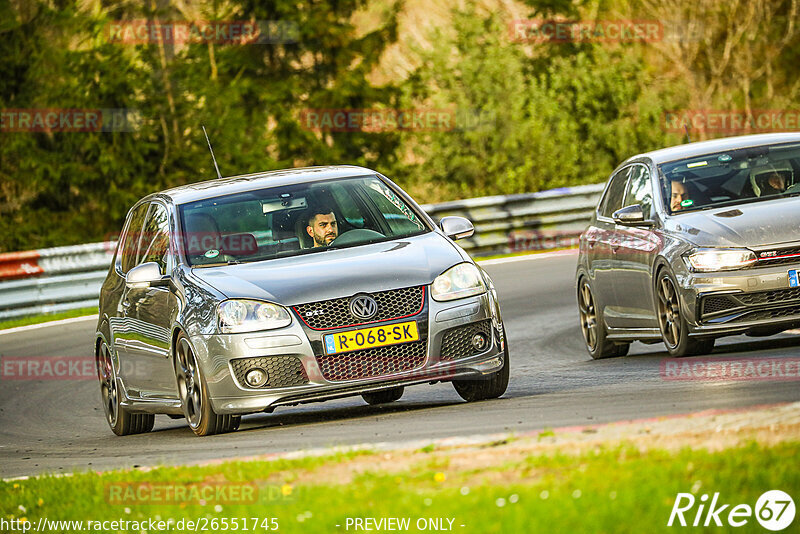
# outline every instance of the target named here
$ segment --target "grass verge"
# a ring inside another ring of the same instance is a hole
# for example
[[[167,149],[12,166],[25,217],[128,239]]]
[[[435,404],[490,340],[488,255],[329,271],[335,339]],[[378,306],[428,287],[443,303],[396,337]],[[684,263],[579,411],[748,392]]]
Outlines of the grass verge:
[[[97,307],[87,307],[61,312],[24,317],[5,321],[0,321],[0,330],[29,325],[44,323],[58,320],[91,315],[95,315],[99,312]]]
[[[630,441],[596,445],[571,454],[558,449],[504,457],[507,441],[481,446],[475,453],[495,461],[466,468],[441,451],[385,452],[365,451],[299,459],[237,461],[199,467],[163,467],[158,469],[76,474],[68,477],[45,476],[27,480],[0,482],[0,517],[6,520],[23,518],[35,526],[41,516],[53,520],[104,520],[147,521],[152,518],[197,521],[216,530],[233,529],[232,519],[237,518],[237,531],[264,531],[263,518],[275,518],[281,532],[348,532],[348,518],[409,518],[409,532],[418,532],[422,523],[464,533],[552,532],[619,532],[668,531],[667,522],[677,493],[711,494],[720,491],[719,502],[754,506],[761,493],[779,488],[798,499],[800,471],[794,468],[800,453],[800,441],[784,441],[768,445],[752,441],[715,451],[685,447],[675,450],[642,448]],[[741,532],[764,531],[752,516]],[[367,470],[352,469],[353,465],[372,466]],[[135,530],[128,524],[119,531]],[[693,521],[696,506],[687,517]]]

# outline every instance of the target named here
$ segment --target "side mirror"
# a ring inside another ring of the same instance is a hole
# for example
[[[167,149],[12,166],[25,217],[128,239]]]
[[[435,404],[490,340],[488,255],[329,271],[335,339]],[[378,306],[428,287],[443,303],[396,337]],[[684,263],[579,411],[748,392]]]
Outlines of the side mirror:
[[[474,233],[474,226],[468,219],[458,216],[446,216],[440,220],[439,225],[442,231],[450,238],[454,240],[471,237]]]
[[[654,226],[654,221],[645,219],[644,213],[641,205],[637,204],[635,205],[627,206],[613,213],[612,218],[616,224],[627,226]]]
[[[139,265],[131,269],[125,277],[126,285],[133,288],[142,288],[164,286],[168,284],[170,279],[168,275],[162,275],[160,267],[156,262],[148,262]]]

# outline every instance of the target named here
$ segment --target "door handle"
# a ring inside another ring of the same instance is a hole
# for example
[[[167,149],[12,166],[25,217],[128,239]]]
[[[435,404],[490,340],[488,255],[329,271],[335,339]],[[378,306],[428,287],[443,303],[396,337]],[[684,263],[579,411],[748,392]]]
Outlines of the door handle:
[[[620,247],[620,244],[618,243],[612,243],[610,246],[611,249],[613,253],[616,253]]]
[[[594,248],[595,244],[596,246],[597,240],[595,239],[588,239],[587,242],[588,247],[590,248]]]

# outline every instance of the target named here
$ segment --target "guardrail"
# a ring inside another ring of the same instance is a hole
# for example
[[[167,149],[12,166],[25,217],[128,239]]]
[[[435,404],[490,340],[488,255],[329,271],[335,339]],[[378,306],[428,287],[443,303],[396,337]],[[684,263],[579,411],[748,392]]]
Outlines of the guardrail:
[[[597,184],[516,195],[484,197],[421,206],[436,219],[449,215],[460,215],[469,218],[475,226],[475,233],[473,237],[459,241],[460,245],[475,257],[515,252],[574,246],[586,225],[605,184]],[[0,254],[0,320],[87,307],[96,306],[100,287],[110,265],[116,243],[112,241],[29,251]]]

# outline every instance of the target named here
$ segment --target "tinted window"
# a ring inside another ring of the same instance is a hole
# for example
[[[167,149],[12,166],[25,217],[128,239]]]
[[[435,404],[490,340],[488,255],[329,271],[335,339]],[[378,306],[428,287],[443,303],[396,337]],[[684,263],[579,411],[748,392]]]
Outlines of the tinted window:
[[[624,168],[612,177],[610,184],[604,197],[600,212],[602,216],[610,218],[613,213],[621,208],[623,202],[628,173],[631,168]]]
[[[632,167],[629,179],[623,207],[639,204],[642,208],[644,214],[646,218],[652,217],[652,198],[650,178],[650,173],[648,168],[642,165],[636,165]]]
[[[760,201],[800,194],[800,145],[793,143],[775,145],[757,146],[714,153],[664,163],[658,166],[661,172],[660,181],[666,209],[673,213],[713,207]]]
[[[168,215],[166,210],[161,204],[153,203],[144,226],[144,229],[137,257],[137,265],[142,263],[151,262],[158,263],[161,269],[162,274],[166,272],[167,262],[167,258],[169,250],[169,232]]]
[[[149,207],[149,203],[143,203],[136,207],[130,215],[128,221],[124,236],[120,240],[117,251],[117,258],[120,263],[120,268],[123,273],[127,273],[135,265],[139,242],[142,232],[143,223]]]

